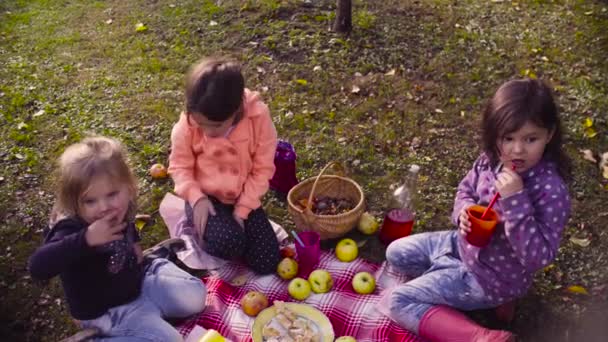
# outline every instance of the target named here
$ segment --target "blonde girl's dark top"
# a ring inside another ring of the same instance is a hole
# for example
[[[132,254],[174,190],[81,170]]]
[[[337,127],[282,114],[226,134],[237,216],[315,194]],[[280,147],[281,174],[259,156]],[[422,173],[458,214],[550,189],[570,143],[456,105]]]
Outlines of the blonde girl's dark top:
[[[60,276],[70,311],[73,317],[80,320],[88,320],[96,318],[104,314],[110,308],[128,303],[137,298],[140,294],[144,272],[142,265],[137,263],[137,257],[134,251],[133,244],[141,239],[133,223],[128,224],[122,240],[115,241],[99,247],[91,247],[86,243],[85,234],[88,224],[80,218],[66,218],[56,223],[46,237],[42,246],[37,249],[30,259],[29,268],[32,278],[46,280],[58,275]]]

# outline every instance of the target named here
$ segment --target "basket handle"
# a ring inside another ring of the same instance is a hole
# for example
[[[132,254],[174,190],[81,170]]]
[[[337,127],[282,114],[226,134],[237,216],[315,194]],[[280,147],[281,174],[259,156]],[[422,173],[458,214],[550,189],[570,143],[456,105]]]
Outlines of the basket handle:
[[[322,169],[316,178],[308,198],[307,204],[305,210],[306,213],[313,214],[312,211],[312,201],[317,185],[318,182],[327,169],[331,167],[338,168],[338,173],[342,174],[344,173],[344,169],[342,165],[338,162],[330,162]]]

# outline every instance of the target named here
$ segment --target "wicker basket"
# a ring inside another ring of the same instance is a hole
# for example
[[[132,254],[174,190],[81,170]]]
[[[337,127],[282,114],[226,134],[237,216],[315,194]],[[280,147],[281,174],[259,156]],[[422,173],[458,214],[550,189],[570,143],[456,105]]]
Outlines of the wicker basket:
[[[288,203],[288,210],[293,220],[298,231],[315,231],[319,233],[322,239],[327,239],[336,238],[342,236],[352,229],[357,223],[365,209],[365,202],[363,192],[361,188],[356,182],[349,178],[338,175],[324,175],[325,171],[330,167],[337,167],[343,174],[343,167],[338,163],[333,162],[326,165],[321,171],[317,177],[312,177],[301,182],[290,190],[287,197]],[[341,197],[349,199],[356,204],[354,208],[347,212],[336,215],[317,215],[312,212],[311,207],[315,196]],[[303,198],[308,198],[308,206],[304,209],[297,205],[298,201]]]

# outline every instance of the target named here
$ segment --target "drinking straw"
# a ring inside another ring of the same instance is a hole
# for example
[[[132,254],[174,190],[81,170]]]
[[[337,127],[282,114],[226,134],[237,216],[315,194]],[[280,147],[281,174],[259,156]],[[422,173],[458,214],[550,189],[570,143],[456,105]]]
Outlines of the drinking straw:
[[[303,241],[301,239],[294,230],[291,230],[291,232],[295,239],[301,246],[301,247],[305,247]]]
[[[482,221],[484,219],[500,196],[499,192],[496,192],[496,193],[492,199],[491,200],[489,204],[482,214],[481,217]]]

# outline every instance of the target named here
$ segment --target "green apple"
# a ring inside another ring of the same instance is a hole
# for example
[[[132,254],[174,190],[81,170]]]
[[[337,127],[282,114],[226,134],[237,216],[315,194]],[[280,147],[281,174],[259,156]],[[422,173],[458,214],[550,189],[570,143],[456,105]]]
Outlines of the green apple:
[[[340,261],[347,262],[353,261],[358,255],[358,247],[355,241],[351,239],[347,238],[343,239],[337,244],[335,252],[336,256]]]
[[[299,277],[292,279],[288,286],[288,292],[294,299],[301,300],[308,298],[311,292],[311,286],[309,282],[305,279]]]
[[[224,337],[217,331],[212,329],[209,329],[203,336],[199,341],[200,342],[222,342],[226,341]]]
[[[370,235],[374,234],[378,229],[379,227],[379,223],[374,216],[367,212],[364,212],[360,218],[357,226],[359,231],[363,233],[363,234]]]
[[[297,275],[298,271],[298,264],[294,259],[290,258],[286,257],[288,258],[284,258],[278,265],[277,268],[277,272],[278,274],[282,279],[289,280],[293,278]]]
[[[342,336],[335,340],[335,342],[357,342],[357,341],[354,337],[350,336]]]
[[[325,293],[330,291],[333,285],[333,280],[329,272],[325,270],[314,270],[309,276],[308,280],[313,292],[318,293]]]
[[[373,292],[376,284],[375,279],[370,273],[366,272],[359,272],[353,277],[352,282],[352,286],[355,291],[360,294],[369,294]]]

